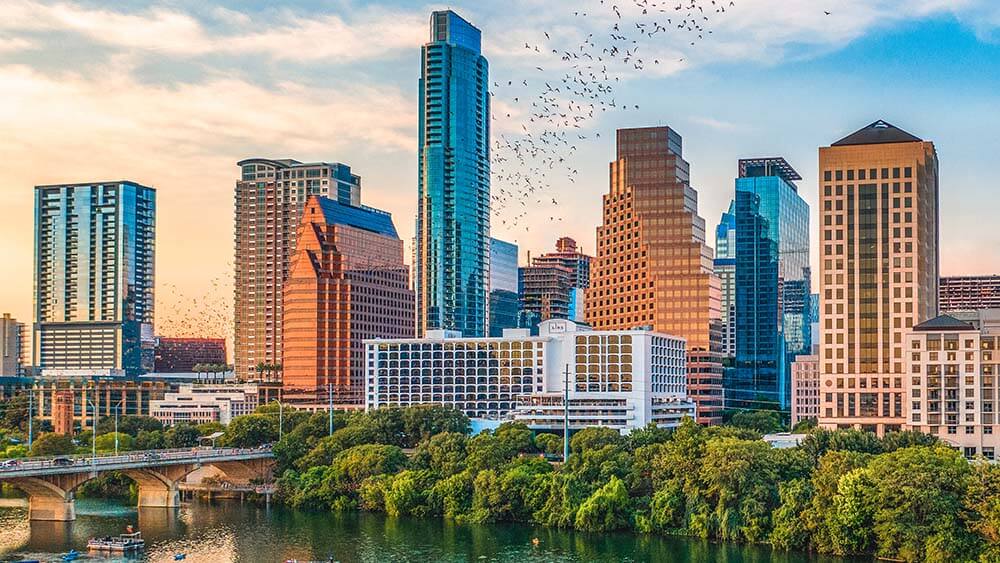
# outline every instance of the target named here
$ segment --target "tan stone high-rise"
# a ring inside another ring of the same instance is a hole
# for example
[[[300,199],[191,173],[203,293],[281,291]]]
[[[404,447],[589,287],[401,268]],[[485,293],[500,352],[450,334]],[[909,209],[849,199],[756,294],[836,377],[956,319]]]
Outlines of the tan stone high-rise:
[[[282,357],[282,288],[295,250],[296,236],[303,208],[310,195],[328,196],[348,205],[360,205],[360,177],[351,173],[350,167],[339,163],[304,163],[290,159],[255,159],[240,160],[241,176],[235,187],[235,217],[234,359],[236,376],[242,380],[260,379],[280,380]]]
[[[689,164],[682,159],[681,137],[668,126],[617,130],[617,160],[610,164],[610,190],[603,198],[603,224],[597,228],[597,253],[591,268],[591,283],[586,302],[586,320],[597,330],[617,330],[649,325],[655,331],[686,338],[688,351],[688,394],[698,404],[698,422],[709,424],[721,422],[722,404],[721,325],[721,285],[713,270],[713,250],[706,245],[705,221],[697,213],[697,192],[689,185]]]
[[[819,149],[820,231],[820,426],[828,428],[856,427],[880,433],[902,429],[906,421],[908,396],[904,335],[916,324],[936,316],[938,304],[939,250],[938,159],[933,145],[880,120],[830,145]]]

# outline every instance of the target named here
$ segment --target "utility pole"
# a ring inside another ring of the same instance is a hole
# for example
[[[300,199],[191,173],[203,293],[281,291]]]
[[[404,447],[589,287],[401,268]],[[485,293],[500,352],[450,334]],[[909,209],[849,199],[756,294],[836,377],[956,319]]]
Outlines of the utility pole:
[[[92,418],[91,422],[92,426],[92,470],[96,470],[96,445],[97,405],[89,399],[87,399],[87,403],[92,407]]]
[[[569,427],[569,364],[566,364],[564,374],[564,437],[563,460],[564,464],[568,461],[569,451],[570,428]]]

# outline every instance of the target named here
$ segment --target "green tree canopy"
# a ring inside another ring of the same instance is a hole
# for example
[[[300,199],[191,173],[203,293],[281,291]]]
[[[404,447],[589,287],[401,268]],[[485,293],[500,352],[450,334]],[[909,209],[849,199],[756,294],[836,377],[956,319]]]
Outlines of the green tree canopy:
[[[234,447],[255,447],[278,440],[278,421],[273,417],[262,414],[251,414],[235,417],[229,424],[221,441],[223,445]]]
[[[70,436],[51,432],[49,433],[43,433],[34,440],[31,449],[31,457],[37,457],[65,455],[74,453],[75,447]]]

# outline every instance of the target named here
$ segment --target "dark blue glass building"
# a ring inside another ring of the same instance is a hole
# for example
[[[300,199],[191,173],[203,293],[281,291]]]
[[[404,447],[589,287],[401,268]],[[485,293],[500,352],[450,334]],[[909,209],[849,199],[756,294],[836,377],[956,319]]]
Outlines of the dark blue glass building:
[[[433,329],[459,330],[466,336],[485,336],[488,328],[488,309],[490,237],[489,219],[490,211],[489,118],[488,63],[481,54],[479,30],[450,10],[431,14],[430,41],[422,47],[422,63],[419,98],[418,201],[415,248],[415,285],[417,301],[417,331],[420,336]]]
[[[520,303],[518,291],[518,249],[517,245],[497,239],[491,238],[490,276],[489,325],[489,337],[501,337],[505,328],[516,328]]]
[[[734,367],[726,371],[726,408],[744,409],[777,408],[788,410],[790,406],[791,382],[790,377],[791,363],[796,355],[809,353],[811,348],[809,230],[809,207],[797,192],[794,182],[802,178],[782,157],[740,160],[740,174],[736,181],[734,206],[736,222],[735,320],[736,354]]]

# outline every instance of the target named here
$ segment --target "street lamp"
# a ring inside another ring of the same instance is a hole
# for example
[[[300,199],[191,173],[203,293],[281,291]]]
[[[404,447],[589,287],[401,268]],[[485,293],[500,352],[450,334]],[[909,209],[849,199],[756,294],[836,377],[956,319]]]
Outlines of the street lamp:
[[[33,405],[34,401],[33,396],[33,386],[29,388],[29,397],[28,420],[28,445],[29,453],[31,448],[33,440]]]
[[[93,416],[92,414],[92,468],[96,471],[96,441],[97,419],[97,405],[89,399],[87,399],[87,403],[92,407]]]
[[[119,412],[119,408],[125,400],[123,397],[115,406],[114,423],[114,452],[117,457],[119,450],[119,439],[118,428]]]

